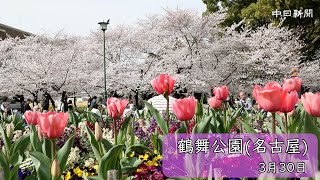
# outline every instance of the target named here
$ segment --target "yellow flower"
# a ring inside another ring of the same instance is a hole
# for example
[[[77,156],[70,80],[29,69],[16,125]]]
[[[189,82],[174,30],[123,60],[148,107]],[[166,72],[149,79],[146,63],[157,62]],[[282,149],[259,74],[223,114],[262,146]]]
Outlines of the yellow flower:
[[[77,168],[72,171],[79,177],[82,177],[83,173],[82,171],[78,166]]]
[[[154,150],[154,154],[158,154],[157,150]]]
[[[98,168],[98,165],[94,165],[93,167],[97,172]]]
[[[156,155],[158,156],[154,157],[154,161],[155,159],[157,161],[162,159],[162,156],[160,155]]]
[[[64,180],[70,180],[71,178],[71,173],[72,172],[68,171],[64,178]]]
[[[150,155],[147,154],[143,155],[139,155],[139,159],[144,160],[144,161],[148,160],[149,156]]]
[[[135,154],[134,150],[130,155],[130,157],[133,157]]]
[[[144,163],[146,166],[158,166],[158,163],[156,162],[150,161],[150,160]]]
[[[143,170],[139,168],[135,171],[138,172],[142,172]]]
[[[88,177],[89,176],[94,176],[94,173],[92,173],[86,172],[86,176]]]

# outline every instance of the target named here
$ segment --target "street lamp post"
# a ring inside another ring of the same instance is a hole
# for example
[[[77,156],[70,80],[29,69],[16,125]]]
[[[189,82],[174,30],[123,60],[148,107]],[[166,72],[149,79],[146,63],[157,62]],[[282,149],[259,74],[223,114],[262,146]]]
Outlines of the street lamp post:
[[[104,46],[103,50],[104,64],[104,97],[103,104],[106,105],[107,94],[106,85],[106,59],[105,50],[106,52],[105,48],[106,50],[105,37],[105,32],[107,29],[108,23],[109,25],[109,20],[106,22],[101,22],[97,23],[101,26],[101,30],[103,31],[103,42]]]

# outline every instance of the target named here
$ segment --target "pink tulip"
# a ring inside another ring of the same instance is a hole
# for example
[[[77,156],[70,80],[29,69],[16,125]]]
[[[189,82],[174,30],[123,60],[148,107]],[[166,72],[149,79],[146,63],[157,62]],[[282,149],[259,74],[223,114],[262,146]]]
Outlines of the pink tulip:
[[[292,111],[294,110],[296,103],[297,105],[298,99],[299,99],[298,94],[295,90],[290,92],[289,94],[286,89],[283,93],[282,102],[281,106],[279,110],[281,112],[287,113]]]
[[[173,90],[175,82],[176,82],[176,77],[167,75],[168,74],[160,74],[160,76],[159,77],[152,80],[151,83],[152,86],[155,91],[159,94],[164,94],[166,91],[169,94],[171,94]]]
[[[269,82],[271,83],[267,83],[264,88],[262,88],[258,86],[256,86],[253,92],[256,94],[255,97],[257,102],[260,106],[260,107],[266,111],[271,112],[275,112],[279,110],[281,106],[282,101],[283,91],[281,87],[278,83],[274,82]]]
[[[256,99],[257,99],[257,91],[259,91],[263,89],[261,86],[257,85],[254,86],[253,94],[253,98]]]
[[[184,121],[191,120],[193,117],[194,116],[196,107],[197,101],[193,96],[188,97],[183,99],[178,99],[173,102],[172,107],[173,111],[179,120]]]
[[[319,92],[315,94],[310,92],[306,92],[308,93],[303,94],[301,98],[301,100],[303,104],[304,110],[308,113],[313,116],[320,117],[320,92]]]
[[[107,109],[108,115],[115,119],[120,118],[123,114],[126,107],[129,101],[126,99],[121,99],[123,100],[116,98],[112,97],[107,99]]]
[[[218,87],[215,87],[213,91],[213,93],[218,100],[223,101],[227,99],[228,97],[228,87],[226,86],[222,86]]]
[[[61,113],[53,112],[48,112],[46,113],[39,113],[39,116],[38,123],[41,131],[44,136],[51,139],[57,138],[63,135],[65,127],[67,123],[69,115],[68,113],[64,113],[60,112]]]
[[[24,117],[28,125],[32,124],[33,125],[37,125],[38,123],[38,118],[39,116],[37,111],[27,111],[24,113]]]
[[[294,91],[299,92],[301,88],[302,80],[301,78],[295,77],[294,78],[286,79],[284,81],[283,88],[284,90],[288,90],[290,92],[296,90]]]
[[[214,109],[216,109],[220,107],[222,103],[222,101],[217,99],[216,97],[213,97],[208,99],[208,104]]]

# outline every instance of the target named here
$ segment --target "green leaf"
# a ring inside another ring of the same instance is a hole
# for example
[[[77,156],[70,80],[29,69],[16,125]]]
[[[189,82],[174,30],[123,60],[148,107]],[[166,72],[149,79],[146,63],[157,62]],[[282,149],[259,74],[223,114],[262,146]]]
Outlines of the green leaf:
[[[193,133],[209,133],[210,127],[210,123],[213,116],[211,115],[206,117],[205,116],[204,120],[203,120],[193,128]]]
[[[157,109],[154,108],[151,104],[146,101],[144,101],[144,102],[146,106],[151,112],[151,113],[154,117],[156,119],[157,123],[161,129],[164,135],[168,134],[168,128],[166,122],[160,114]]]
[[[131,121],[131,118],[129,118],[125,120],[120,129],[117,137],[117,144],[124,144],[124,143],[126,139],[127,129]]]
[[[86,179],[93,180],[104,180],[102,179],[98,176],[90,176],[85,178],[88,178]]]
[[[203,116],[203,100],[204,96],[202,95],[200,102],[197,102],[196,111],[195,115],[196,113],[196,117],[197,115],[201,120]]]
[[[23,126],[25,122],[21,120],[17,120],[17,122],[16,122],[14,127],[14,131],[18,130],[22,130],[23,128]]]
[[[20,137],[17,141],[15,141],[11,147],[10,152],[11,155],[18,154],[20,154],[20,152],[24,152],[26,148],[27,148],[30,143],[30,135],[28,134],[26,135],[24,135]]]
[[[147,147],[140,144],[136,144],[131,146],[130,146],[126,149],[125,154],[126,156],[130,155],[130,153],[134,151],[135,152],[139,154],[144,154],[146,150],[147,151],[151,153],[151,154],[153,153],[151,149]]]
[[[68,139],[68,140],[63,146],[57,153],[57,157],[60,167],[60,172],[63,172],[65,168],[67,161],[69,153],[70,155],[71,148],[73,144],[75,136],[73,136]]]
[[[104,150],[104,152],[108,152],[113,146],[112,143],[105,139],[102,139],[101,143],[102,143]]]
[[[103,156],[99,162],[98,173],[100,178],[105,179],[107,179],[107,174],[108,170],[110,170],[114,169],[118,170],[118,177],[121,177],[121,169],[119,168],[120,166],[120,160],[119,156],[123,150],[123,146],[122,144],[120,145],[115,146],[108,151],[108,153]]]
[[[216,122],[217,122],[219,123],[215,125],[217,125],[217,132],[220,133],[226,133],[224,126],[224,124],[223,120],[219,114],[215,114],[215,118]]]
[[[35,151],[42,152],[41,149],[41,144],[42,146],[40,139],[39,139],[37,131],[34,125],[29,126],[31,127],[30,140],[32,146],[34,150]]]
[[[245,122],[241,120],[242,121],[240,121],[242,125],[246,131],[246,133],[256,133],[256,131],[252,128],[254,127],[252,127]]]
[[[15,166],[20,164],[23,160],[23,158],[19,153],[15,153],[11,156],[10,160],[11,158],[11,164]]]
[[[3,173],[5,180],[9,180],[10,174],[10,169],[7,161],[5,156],[1,150],[0,152],[0,167],[4,168],[3,169],[3,172],[5,173]],[[9,173],[6,173],[7,172]]]
[[[87,131],[89,136],[88,137],[93,151],[97,160],[100,161],[101,159],[101,155],[99,149],[99,145],[98,140],[97,142],[93,133],[87,125],[86,127]]]
[[[267,122],[266,124],[267,128],[269,131],[270,132],[272,132],[272,123]],[[276,128],[276,134],[284,134],[283,130],[282,132],[281,130],[277,125]]]
[[[19,165],[17,165],[13,167],[10,171],[10,180],[14,180],[18,179],[18,175]]]
[[[121,159],[120,164],[121,164],[122,172],[123,175],[130,175],[136,171],[139,166],[142,162],[141,160],[136,157],[129,157],[131,158],[127,158]]]
[[[47,157],[51,159],[51,147],[52,145],[50,140],[46,138],[45,137],[42,145],[42,150],[43,154],[47,156]]]
[[[37,174],[39,180],[51,179],[51,160],[45,155],[39,152],[30,152],[30,157],[35,167]]]
[[[6,133],[2,127],[1,125],[0,127],[0,131],[3,142],[5,146],[6,151],[9,152],[10,152],[11,144],[11,143]]]
[[[185,123],[181,123],[181,127],[178,129],[177,129],[175,133],[177,134],[182,133],[187,133],[186,123],[185,125]]]

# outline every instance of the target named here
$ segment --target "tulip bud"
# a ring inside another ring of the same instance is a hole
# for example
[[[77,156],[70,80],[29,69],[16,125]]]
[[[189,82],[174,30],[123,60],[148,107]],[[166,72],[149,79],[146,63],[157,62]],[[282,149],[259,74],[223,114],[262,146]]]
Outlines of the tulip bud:
[[[96,122],[95,125],[95,138],[97,141],[101,141],[102,139],[102,131],[100,126],[98,122]]]
[[[60,169],[59,164],[57,159],[55,159],[52,164],[51,169],[51,173],[53,177],[58,177],[60,174]]]
[[[11,124],[7,124],[6,127],[6,133],[9,139],[12,139],[13,135],[13,130],[14,132],[12,125]]]

